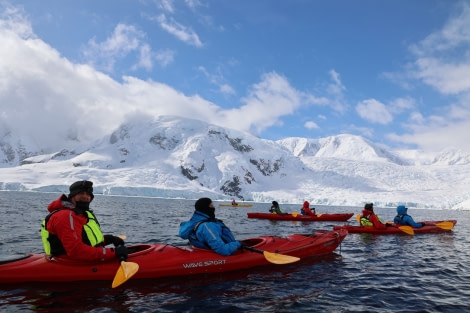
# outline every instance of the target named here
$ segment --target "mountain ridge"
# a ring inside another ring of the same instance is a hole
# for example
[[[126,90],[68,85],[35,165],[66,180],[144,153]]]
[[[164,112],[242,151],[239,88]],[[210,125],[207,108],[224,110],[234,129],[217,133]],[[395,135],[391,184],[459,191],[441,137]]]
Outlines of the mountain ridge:
[[[470,158],[458,150],[451,149],[417,162],[410,157],[413,153],[405,151],[393,151],[360,137],[346,134],[317,139],[305,138],[290,138],[274,141],[259,138],[250,134],[209,124],[198,120],[172,116],[161,116],[157,118],[140,119],[121,125],[109,135],[88,144],[70,142],[70,146],[52,153],[30,150],[16,138],[17,150],[14,145],[3,138],[0,142],[0,190],[27,190],[64,192],[67,185],[78,179],[94,179],[97,192],[105,194],[191,198],[209,196],[215,199],[232,199],[265,202],[275,200],[298,204],[308,199],[312,204],[357,205],[370,201],[391,207],[397,203],[407,203],[411,206],[452,208],[470,198],[468,193],[470,166]]]

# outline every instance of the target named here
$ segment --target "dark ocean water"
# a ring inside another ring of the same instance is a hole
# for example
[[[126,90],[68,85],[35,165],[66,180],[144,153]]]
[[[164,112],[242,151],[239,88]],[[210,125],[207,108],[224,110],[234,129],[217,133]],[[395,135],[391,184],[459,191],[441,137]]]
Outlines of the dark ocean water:
[[[349,234],[341,246],[332,255],[283,266],[271,266],[264,268],[227,274],[157,280],[131,280],[115,290],[110,287],[112,282],[0,285],[0,312],[298,312],[470,312],[470,266],[469,237],[470,211],[415,210],[408,211],[417,221],[427,220],[458,219],[453,232],[440,234],[394,235],[381,236],[373,235]],[[178,244],[185,243],[177,235],[180,223],[190,217],[193,211],[194,200],[172,200],[166,199],[96,196],[92,205],[105,233],[124,234],[128,236],[127,243],[161,242]],[[38,227],[46,214],[47,204],[59,196],[58,194],[13,192],[0,192],[0,261],[32,253],[43,252]],[[296,222],[247,219],[246,212],[268,211],[269,204],[257,204],[250,208],[216,207],[216,216],[224,221],[240,239],[262,235],[280,235],[294,233],[310,233],[319,229],[331,230],[335,222]],[[359,213],[362,208],[317,206],[317,213],[350,212]],[[376,212],[386,220],[392,220],[395,210],[375,208]],[[289,212],[301,209],[298,205],[280,205]]]

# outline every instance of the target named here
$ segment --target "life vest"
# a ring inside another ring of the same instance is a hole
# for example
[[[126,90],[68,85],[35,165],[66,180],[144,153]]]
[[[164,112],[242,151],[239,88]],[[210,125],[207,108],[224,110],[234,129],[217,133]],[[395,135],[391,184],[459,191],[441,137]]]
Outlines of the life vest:
[[[104,244],[104,237],[101,231],[99,222],[97,221],[96,216],[89,210],[85,211],[87,219],[87,223],[83,225],[82,232],[82,241],[86,244],[94,247],[100,245]],[[50,256],[51,255],[56,256],[66,254],[66,252],[61,241],[60,240],[57,235],[51,234],[47,229],[47,223],[51,216],[56,213],[63,209],[59,209],[54,211],[47,216],[43,221],[41,225],[41,237],[43,244],[45,253]],[[69,212],[72,214],[72,211]]]
[[[364,217],[363,216],[360,220],[361,225],[364,226],[374,226],[374,224],[368,219]]]

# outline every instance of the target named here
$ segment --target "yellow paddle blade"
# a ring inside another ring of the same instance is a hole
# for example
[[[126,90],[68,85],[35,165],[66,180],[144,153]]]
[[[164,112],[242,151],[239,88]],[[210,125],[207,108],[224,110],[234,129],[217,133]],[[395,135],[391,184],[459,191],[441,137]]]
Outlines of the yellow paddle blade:
[[[399,226],[398,228],[402,231],[406,233],[406,234],[413,235],[414,235],[414,231],[412,227],[410,226]]]
[[[439,222],[434,225],[442,229],[447,230],[452,230],[454,226],[454,223],[447,221],[443,222]]]
[[[287,264],[296,262],[300,260],[300,258],[291,256],[264,251],[263,254],[268,261],[275,264]]]
[[[356,217],[356,221],[360,222],[361,214],[357,214]]]
[[[317,218],[318,217],[322,216],[322,214],[316,214]]]
[[[295,217],[299,214],[297,213],[299,212],[295,211],[293,213],[292,211],[292,216]]]
[[[119,235],[116,236],[122,239],[122,240],[126,240],[127,238],[127,236],[123,234]]]
[[[129,279],[138,271],[139,267],[138,263],[121,261],[120,266],[116,274],[112,283],[112,288],[118,287]]]

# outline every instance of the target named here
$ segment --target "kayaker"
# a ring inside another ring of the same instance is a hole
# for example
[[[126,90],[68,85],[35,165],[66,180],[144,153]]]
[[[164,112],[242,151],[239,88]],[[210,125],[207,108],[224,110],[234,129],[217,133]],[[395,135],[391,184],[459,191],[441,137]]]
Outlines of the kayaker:
[[[231,205],[234,206],[238,206],[238,204],[233,198]]]
[[[386,226],[382,221],[379,216],[374,213],[373,208],[373,203],[366,203],[362,212],[362,217],[360,218],[360,222],[362,226],[372,226],[376,228],[386,228]]]
[[[395,224],[404,225],[408,225],[414,228],[420,228],[426,224],[422,223],[416,223],[411,216],[407,214],[408,207],[407,209],[404,205],[400,205],[396,207],[397,212],[397,216],[394,217],[394,222]]]
[[[92,211],[89,206],[94,197],[93,192],[93,182],[84,180],[75,182],[69,187],[69,195],[62,194],[59,198],[49,204],[48,207],[49,214],[42,223],[41,231],[41,235],[45,252],[48,256],[66,256],[72,259],[87,261],[102,261],[112,259],[116,257],[120,259],[127,259],[127,250],[124,246],[124,242],[121,238],[111,235],[103,235],[98,220]],[[109,244],[113,244],[116,248],[105,248]]]
[[[272,205],[269,211],[270,212],[274,214],[285,215],[287,215],[280,207],[277,201],[272,201]]]
[[[313,208],[313,213],[309,207],[309,203],[308,201],[304,201],[303,206],[301,209],[301,214],[304,215],[314,216],[316,215],[315,208]]]
[[[195,203],[195,210],[190,220],[180,223],[179,236],[184,239],[188,239],[191,244],[198,248],[211,249],[215,252],[221,255],[227,256],[232,254],[243,245],[240,241],[237,241],[229,228],[220,220],[215,218],[215,208],[210,198],[200,198]]]

